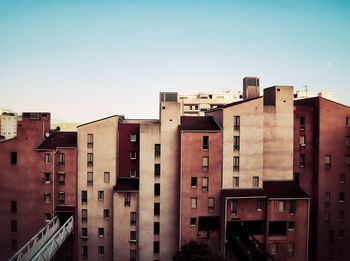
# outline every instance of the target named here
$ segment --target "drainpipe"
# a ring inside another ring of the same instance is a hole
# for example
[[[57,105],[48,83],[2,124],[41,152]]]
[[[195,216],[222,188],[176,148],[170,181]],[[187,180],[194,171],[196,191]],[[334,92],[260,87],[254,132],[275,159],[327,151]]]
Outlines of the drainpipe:
[[[58,148],[55,149],[57,150],[52,150],[52,209],[53,215],[54,217],[55,203],[55,157],[54,157],[58,150]]]
[[[182,137],[183,131],[181,131],[180,134],[180,191],[179,196],[180,194],[180,201],[179,199],[180,204],[179,209],[180,216],[179,221],[179,250],[181,247],[181,227],[182,223],[181,221],[182,213],[181,215],[182,207]]]

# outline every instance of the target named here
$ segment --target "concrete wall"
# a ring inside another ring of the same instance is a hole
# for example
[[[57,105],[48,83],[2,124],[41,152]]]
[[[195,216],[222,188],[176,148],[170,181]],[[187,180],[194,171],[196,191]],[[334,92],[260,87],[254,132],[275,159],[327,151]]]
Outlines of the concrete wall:
[[[160,144],[160,126],[158,121],[153,123],[145,124],[140,124],[140,160],[139,201],[138,223],[139,233],[139,256],[140,260],[154,260],[153,247],[153,241],[159,240],[160,235],[153,235],[153,223],[162,221],[159,216],[154,216],[154,203],[155,201],[159,202],[159,198],[155,199],[154,192],[154,182],[161,182],[159,177],[156,178],[154,174],[154,163],[161,163],[159,158],[155,158],[154,149],[155,144]],[[165,168],[163,172],[163,167],[161,164],[161,177],[166,172]],[[163,188],[161,183],[161,196],[163,192]],[[159,233],[163,233],[162,229]],[[162,248],[162,241],[161,246]]]
[[[109,209],[111,214],[113,209],[113,187],[116,182],[117,142],[118,116],[114,116],[108,118],[80,126],[78,129],[78,186],[77,196],[78,214],[78,260],[82,260],[81,251],[82,246],[88,246],[88,259],[93,260],[106,259],[111,260],[113,256],[112,246],[113,238],[113,222],[112,218],[104,219],[104,209]],[[88,227],[88,240],[84,241],[80,240],[82,227]],[[87,223],[82,223],[81,218],[81,209],[88,209],[88,219]],[[87,172],[93,171],[93,186],[87,186]],[[87,134],[93,134],[93,148],[87,148]],[[87,153],[93,153],[93,167],[87,167]],[[88,201],[86,205],[82,205],[81,192],[87,190]],[[110,183],[104,183],[104,172],[110,172]],[[104,191],[104,201],[98,200],[98,191]],[[104,256],[98,255],[98,246],[104,246]],[[98,235],[98,228],[104,228],[104,236],[102,239]]]
[[[138,209],[138,193],[134,192],[130,193],[130,206],[125,206],[124,203],[125,192],[114,192],[113,199],[113,261],[119,261],[130,260],[130,250],[136,250],[137,256],[138,254],[137,247],[139,243],[139,238],[138,231],[139,225],[137,220],[135,225],[130,225],[130,212],[136,212],[136,221],[138,218],[139,213],[137,213]],[[130,242],[130,231],[136,231],[137,242],[133,243]],[[135,259],[138,260],[144,260],[142,259]]]
[[[264,90],[264,138],[263,155],[264,173],[263,180],[293,180],[293,116],[293,86],[275,86],[265,89]]]
[[[253,185],[252,181],[254,176],[259,176],[259,187],[262,187],[263,167],[263,115],[263,102],[262,98],[259,98],[228,107],[223,110],[223,188],[233,188],[233,177],[238,175],[240,188],[251,188]],[[239,171],[235,172],[233,170],[233,156],[239,156],[240,162]],[[240,136],[240,151],[235,151],[233,150],[234,136]],[[234,130],[234,116],[240,116],[240,131]]]

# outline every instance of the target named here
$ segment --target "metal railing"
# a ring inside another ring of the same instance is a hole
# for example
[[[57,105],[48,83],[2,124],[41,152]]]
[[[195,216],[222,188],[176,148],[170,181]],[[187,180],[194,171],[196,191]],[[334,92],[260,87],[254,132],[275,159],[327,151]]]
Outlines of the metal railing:
[[[33,261],[50,260],[54,255],[67,238],[72,232],[74,228],[74,219],[72,215],[61,228],[52,236],[44,246],[39,249],[39,250],[31,260]]]
[[[56,216],[31,239],[15,254],[8,260],[11,261],[18,260],[16,261],[25,260],[30,260],[47,241],[57,230],[59,228],[60,224],[59,218]]]

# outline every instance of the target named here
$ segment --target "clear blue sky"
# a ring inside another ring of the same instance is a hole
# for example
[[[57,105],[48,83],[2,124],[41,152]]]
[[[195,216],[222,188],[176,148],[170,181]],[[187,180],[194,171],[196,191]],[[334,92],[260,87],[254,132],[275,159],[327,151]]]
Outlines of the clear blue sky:
[[[158,118],[158,99],[160,91],[177,91],[181,93],[190,93],[202,91],[240,90],[243,76],[259,76],[263,88],[277,84],[293,85],[297,90],[308,84],[310,92],[325,89],[333,92],[340,102],[350,105],[350,1],[264,0],[251,1],[247,0],[148,1],[47,0],[0,0],[0,107],[10,108],[16,111],[50,111],[56,119],[68,121],[85,122],[116,114],[123,114],[129,118]]]

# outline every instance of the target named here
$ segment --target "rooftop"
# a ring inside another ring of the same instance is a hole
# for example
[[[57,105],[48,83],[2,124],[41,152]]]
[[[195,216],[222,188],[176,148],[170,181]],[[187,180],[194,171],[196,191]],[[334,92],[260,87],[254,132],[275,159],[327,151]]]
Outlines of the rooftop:
[[[212,116],[182,116],[181,119],[181,124],[179,127],[180,130],[185,131],[195,130],[212,131],[221,131],[221,129]]]
[[[37,148],[37,150],[52,150],[58,148],[58,147],[63,148],[76,148],[77,146],[77,132],[53,132],[50,136],[45,139]]]

